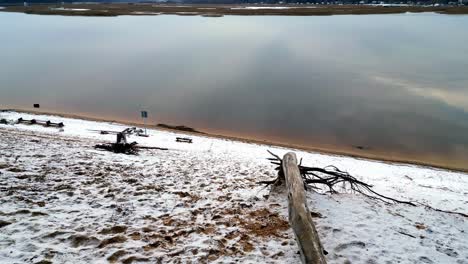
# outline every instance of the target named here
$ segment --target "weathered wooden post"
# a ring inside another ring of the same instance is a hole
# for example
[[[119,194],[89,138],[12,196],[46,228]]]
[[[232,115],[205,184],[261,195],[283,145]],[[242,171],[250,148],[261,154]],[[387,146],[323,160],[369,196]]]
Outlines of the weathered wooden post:
[[[304,184],[298,168],[296,154],[289,152],[283,156],[283,169],[285,176],[288,193],[289,219],[290,224],[295,234],[298,245],[300,249],[301,259],[302,263],[311,264],[326,264],[323,248],[318,235],[309,210],[307,206],[304,188]]]

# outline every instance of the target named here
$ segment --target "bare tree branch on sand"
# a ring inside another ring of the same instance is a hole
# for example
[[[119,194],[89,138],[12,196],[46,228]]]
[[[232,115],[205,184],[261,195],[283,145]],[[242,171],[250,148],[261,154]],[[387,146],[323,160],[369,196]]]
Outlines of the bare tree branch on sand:
[[[330,165],[323,168],[315,167],[309,167],[302,165],[302,158],[298,165],[304,184],[304,188],[307,190],[309,189],[321,193],[335,194],[340,192],[349,193],[358,193],[368,198],[386,203],[387,204],[405,204],[411,206],[423,206],[429,209],[441,212],[460,215],[464,217],[468,217],[468,214],[444,210],[435,208],[429,205],[414,201],[401,200],[386,196],[373,190],[373,186],[354,177],[347,172],[341,170],[335,166]],[[274,157],[267,159],[273,164],[278,166],[274,169],[278,171],[278,175],[275,179],[267,181],[261,181],[257,184],[261,184],[277,186],[281,185],[285,182],[285,178],[282,165],[282,159],[277,155],[269,151],[268,152]]]

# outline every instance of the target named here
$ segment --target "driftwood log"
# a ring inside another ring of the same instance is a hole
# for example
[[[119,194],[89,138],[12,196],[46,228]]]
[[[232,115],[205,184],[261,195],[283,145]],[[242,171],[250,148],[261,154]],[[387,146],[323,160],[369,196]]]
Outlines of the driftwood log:
[[[127,129],[122,132],[118,132],[117,135],[116,143],[109,143],[99,144],[95,145],[95,148],[100,149],[102,149],[116,153],[120,153],[132,155],[137,155],[139,149],[148,149],[169,150],[166,148],[155,147],[141,146],[137,146],[138,142],[127,143],[127,134],[129,133],[133,133],[132,130],[127,130]]]
[[[435,208],[427,204],[414,201],[399,200],[388,196],[383,195],[373,190],[373,186],[365,182],[359,180],[348,173],[339,169],[334,166],[328,166],[324,168],[302,166],[302,160],[297,165],[297,159],[295,154],[290,152],[284,155],[283,159],[273,153],[268,151],[275,158],[269,158],[270,162],[278,167],[274,168],[279,172],[277,176],[274,180],[261,181],[257,184],[263,184],[277,186],[286,184],[288,195],[289,219],[290,224],[295,234],[298,245],[299,245],[302,263],[313,263],[322,264],[326,263],[325,256],[327,253],[323,248],[314,225],[311,214],[307,206],[305,191],[308,189],[323,194],[327,193],[334,194],[341,192],[351,192],[358,193],[368,198],[380,201],[389,204],[404,204],[410,206],[422,206],[428,209],[445,213],[458,215],[464,217],[468,217],[466,213],[451,211]]]
[[[282,165],[286,183],[288,194],[289,220],[291,226],[294,232],[300,251],[301,259],[302,263],[311,264],[325,264],[326,262],[324,255],[324,251],[307,205],[303,181],[297,163],[296,155],[290,152],[284,155]]]
[[[373,190],[373,186],[365,182],[359,180],[348,173],[339,169],[332,165],[323,168],[302,166],[302,158],[298,165],[298,170],[303,182],[303,186],[306,190],[310,188],[315,191],[321,193],[328,193],[333,194],[343,192],[351,192],[358,193],[372,199],[379,200],[387,204],[400,203],[413,206],[417,206],[415,202],[400,200],[383,195]],[[280,157],[269,151],[269,153],[275,158],[269,158],[272,164],[277,165],[278,175],[277,179],[266,181],[260,181],[259,184],[274,185],[281,185],[285,179],[283,167],[283,161]]]
[[[411,206],[422,206],[428,209],[445,213],[459,215],[468,218],[468,214],[462,212],[450,211],[433,207],[427,204],[414,201],[400,200],[384,195],[373,190],[373,186],[365,182],[359,180],[345,171],[343,171],[332,165],[323,168],[315,167],[309,167],[302,165],[302,158],[298,165],[298,169],[303,183],[303,188],[311,190],[322,194],[327,193],[331,194],[340,193],[358,193],[368,198],[386,203],[387,204],[405,204]],[[261,181],[257,183],[276,186],[282,185],[285,180],[285,176],[283,164],[284,161],[278,156],[273,153],[268,151],[274,158],[268,158],[272,164],[277,165],[278,176],[274,180]]]
[[[125,154],[136,155],[138,152],[138,148],[136,147],[137,143],[135,142],[131,142],[133,143],[109,143],[99,144],[95,145],[95,148],[100,149],[102,149],[116,153],[121,153]]]
[[[138,154],[138,150],[142,149],[153,150],[168,150],[168,148],[157,147],[139,146],[138,146],[136,142],[132,142],[134,143],[109,143],[99,144],[95,145],[95,148],[100,149],[102,149],[116,153],[121,153],[125,154],[134,155]]]

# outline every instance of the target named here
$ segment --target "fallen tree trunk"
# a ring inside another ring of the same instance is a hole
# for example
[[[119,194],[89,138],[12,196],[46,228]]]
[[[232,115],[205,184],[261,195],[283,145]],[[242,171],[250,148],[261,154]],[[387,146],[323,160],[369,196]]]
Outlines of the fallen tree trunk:
[[[134,143],[111,143],[99,144],[95,145],[95,148],[100,149],[102,149],[116,153],[120,153],[127,154],[135,155],[139,152],[136,146],[137,142],[132,142]]]
[[[414,201],[399,200],[379,193],[373,190],[373,186],[354,177],[345,171],[343,171],[334,166],[330,165],[323,168],[313,167],[309,167],[302,165],[302,158],[298,166],[299,174],[302,179],[303,185],[305,189],[311,188],[312,190],[322,194],[327,193],[333,194],[338,193],[350,193],[358,193],[366,197],[374,200],[378,200],[387,204],[405,204],[411,206],[423,206],[429,209],[440,212],[459,215],[463,217],[468,217],[468,214],[461,212],[451,211],[435,208],[427,204]],[[277,186],[282,185],[285,180],[284,162],[280,157],[269,151],[268,152],[275,158],[268,158],[272,164],[278,166],[274,169],[278,171],[278,175],[274,180],[261,181],[257,184],[261,184]]]
[[[116,153],[121,153],[125,154],[136,155],[140,149],[157,150],[168,150],[168,148],[155,147],[141,146],[137,146],[137,145],[136,141],[132,143],[111,143],[99,144],[95,145],[95,148],[100,149],[102,149]]]
[[[286,183],[288,193],[289,219],[290,224],[295,234],[300,251],[302,263],[313,264],[327,264],[324,255],[324,251],[314,224],[309,210],[307,206],[303,180],[300,173],[297,163],[296,155],[291,152],[284,155],[282,165]]]
[[[298,166],[299,173],[302,178],[305,189],[311,188],[316,191],[322,193],[328,193],[332,194],[339,193],[335,188],[340,188],[342,192],[354,192],[359,193],[371,199],[379,200],[388,204],[395,203],[400,203],[413,206],[417,206],[414,202],[395,199],[378,193],[371,188],[374,186],[359,180],[348,173],[337,168],[337,167],[330,165],[324,168],[313,167],[309,167],[301,165],[302,159]],[[285,179],[283,165],[283,160],[278,156],[269,151],[268,152],[275,158],[269,158],[272,164],[277,165],[278,176],[276,179],[267,181],[260,181],[259,184],[274,185],[281,185]]]

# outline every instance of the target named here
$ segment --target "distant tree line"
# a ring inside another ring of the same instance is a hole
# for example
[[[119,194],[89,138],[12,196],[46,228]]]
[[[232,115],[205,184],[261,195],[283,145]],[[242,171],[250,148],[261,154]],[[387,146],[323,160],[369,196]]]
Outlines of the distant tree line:
[[[414,5],[447,4],[468,4],[468,0],[403,0],[184,0],[183,3],[206,4],[256,4],[260,3],[271,4],[298,4],[362,4],[381,3],[392,4],[410,4]],[[178,2],[179,1],[174,1],[174,3]]]
[[[380,2],[398,4],[419,4],[423,5],[434,4],[448,4],[461,3],[468,4],[468,0],[396,0],[158,0],[93,0],[65,0],[61,1],[53,0],[0,0],[0,5],[22,5],[25,1],[29,4],[54,3],[58,4],[63,3],[85,2],[106,3],[153,3],[157,2],[172,3],[190,3],[197,4],[195,3],[214,4],[250,4],[259,3],[276,4],[280,3],[289,4],[293,4],[297,3],[304,4],[309,3],[313,4],[330,3],[356,4],[365,3],[382,3]]]
[[[141,2],[143,1],[131,0],[65,0],[61,1],[57,0],[0,0],[0,4],[14,4],[16,5],[21,4],[21,5],[25,2],[29,4],[42,4],[58,3],[56,4],[65,3],[124,3],[131,2],[138,3],[136,2]],[[159,1],[155,1],[153,2],[157,2]]]

